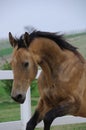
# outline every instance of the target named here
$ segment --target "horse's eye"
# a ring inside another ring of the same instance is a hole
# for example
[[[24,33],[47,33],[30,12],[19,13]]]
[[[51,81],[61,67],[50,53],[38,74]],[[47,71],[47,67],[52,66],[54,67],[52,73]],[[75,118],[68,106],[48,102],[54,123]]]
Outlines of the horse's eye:
[[[29,66],[29,62],[25,62],[24,65],[25,68]]]

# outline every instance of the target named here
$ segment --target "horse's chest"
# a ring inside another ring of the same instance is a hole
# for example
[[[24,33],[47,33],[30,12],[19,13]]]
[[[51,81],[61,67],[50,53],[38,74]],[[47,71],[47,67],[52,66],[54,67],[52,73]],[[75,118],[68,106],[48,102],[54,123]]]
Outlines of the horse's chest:
[[[60,102],[65,98],[65,94],[64,94],[63,90],[53,87],[49,87],[51,88],[43,88],[42,91],[41,95],[40,95],[48,106],[55,106],[53,107],[58,106],[56,105]]]
[[[64,96],[68,96],[67,95],[64,88],[60,86],[62,86],[62,85],[59,81],[59,85],[58,82],[58,81],[54,79],[55,80],[54,84],[51,85],[53,86],[49,86],[47,81],[46,80],[45,75],[44,77],[43,72],[39,79],[38,84],[40,95],[41,98],[49,105],[53,105],[53,107],[56,103],[56,105],[66,97]]]

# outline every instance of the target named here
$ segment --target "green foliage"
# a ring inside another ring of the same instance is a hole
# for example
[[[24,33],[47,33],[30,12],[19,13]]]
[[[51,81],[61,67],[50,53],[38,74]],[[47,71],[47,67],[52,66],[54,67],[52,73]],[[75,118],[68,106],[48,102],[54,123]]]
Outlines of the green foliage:
[[[34,97],[38,97],[39,95],[38,89],[37,80],[34,80],[31,85],[31,96]]]
[[[12,82],[14,81],[10,80],[3,80],[1,81],[4,88],[8,95],[10,95],[12,87]],[[2,67],[3,70],[11,70],[11,67],[9,63],[7,61]],[[0,83],[0,85],[1,85],[1,84]]]
[[[10,95],[8,95],[8,94],[3,86],[4,85],[2,81],[0,81],[0,102],[2,102],[6,101],[10,99]]]
[[[5,48],[7,49],[0,50],[0,57],[8,55],[12,53],[12,48]]]
[[[2,70],[11,70],[11,67],[9,63],[7,62],[2,66]]]

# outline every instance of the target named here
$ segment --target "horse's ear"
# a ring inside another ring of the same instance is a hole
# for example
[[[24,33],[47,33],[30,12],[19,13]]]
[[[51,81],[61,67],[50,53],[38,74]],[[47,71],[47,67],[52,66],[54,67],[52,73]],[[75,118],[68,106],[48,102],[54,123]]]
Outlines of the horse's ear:
[[[28,32],[25,32],[24,37],[25,44],[28,48],[29,40],[29,36]]]
[[[16,41],[12,35],[10,31],[9,33],[9,37],[10,45],[11,43],[12,47],[15,47],[17,43],[16,42]]]

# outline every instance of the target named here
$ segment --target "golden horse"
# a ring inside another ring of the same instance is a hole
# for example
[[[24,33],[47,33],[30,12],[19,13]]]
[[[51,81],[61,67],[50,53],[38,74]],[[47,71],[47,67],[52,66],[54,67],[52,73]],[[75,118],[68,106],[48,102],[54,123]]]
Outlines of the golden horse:
[[[25,100],[26,94],[28,87],[35,78],[36,75],[38,70],[38,66],[40,66],[42,70],[42,71],[38,79],[38,87],[40,95],[40,98],[36,109],[35,112],[30,120],[27,124],[26,130],[34,130],[36,125],[42,120],[44,121],[44,130],[50,130],[50,128],[51,124],[56,117],[60,117],[66,115],[70,115],[86,117],[86,66],[86,62],[84,58],[82,56],[77,50],[77,48],[68,43],[62,36],[55,33],[36,31],[34,31],[30,34],[26,32],[19,38],[14,38],[10,32],[9,35],[9,40],[11,44],[14,49],[13,51],[11,65],[13,70],[14,78],[12,91],[11,95],[14,100],[22,104]]]

